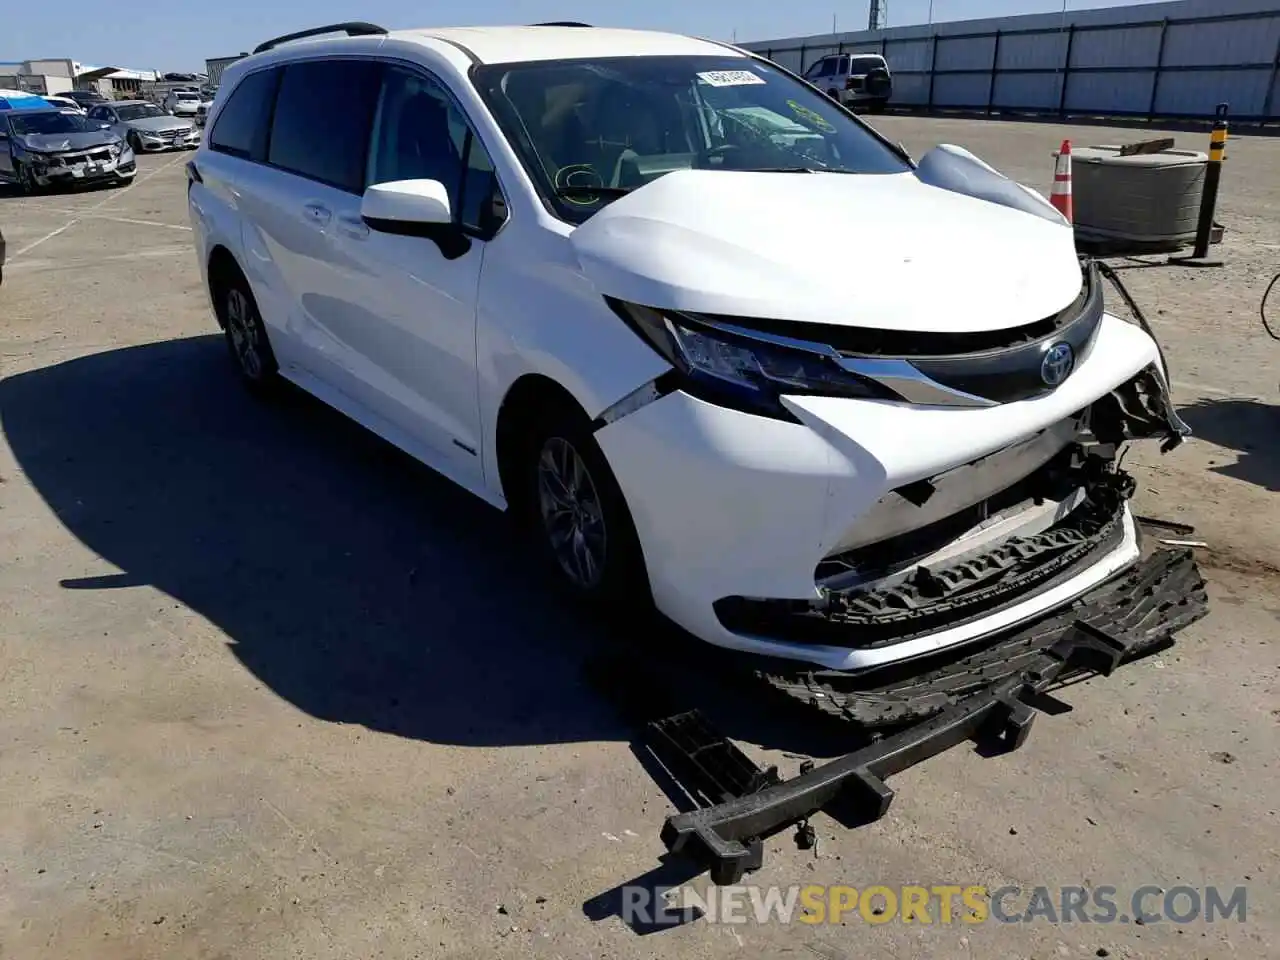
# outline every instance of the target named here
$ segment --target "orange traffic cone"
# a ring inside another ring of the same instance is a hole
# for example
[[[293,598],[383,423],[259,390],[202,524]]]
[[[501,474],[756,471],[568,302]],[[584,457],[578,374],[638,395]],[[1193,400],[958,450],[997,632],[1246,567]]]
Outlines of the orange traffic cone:
[[[1064,140],[1056,159],[1055,167],[1054,180],[1051,191],[1050,202],[1064,217],[1068,223],[1073,223],[1072,177],[1071,166],[1071,146],[1069,140]]]

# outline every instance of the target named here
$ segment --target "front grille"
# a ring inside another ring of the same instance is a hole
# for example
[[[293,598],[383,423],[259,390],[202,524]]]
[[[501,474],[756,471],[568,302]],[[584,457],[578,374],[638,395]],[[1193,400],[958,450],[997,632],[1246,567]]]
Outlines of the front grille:
[[[1092,344],[1104,314],[1101,282],[1095,264],[1086,264],[1078,297],[1067,307],[1050,317],[1029,324],[1001,330],[957,333],[942,330],[925,332],[878,330],[807,323],[710,316],[704,319],[721,322],[748,336],[757,333],[810,344],[840,353],[847,369],[890,390],[911,402],[971,405],[974,397],[993,403],[1007,403],[1037,397],[1054,390],[1075,366],[1070,363],[1064,371],[1045,367],[1049,351],[1060,344],[1068,345],[1075,362],[1083,358]]]
[[[914,362],[920,359],[949,359],[1007,350],[1043,341],[1054,336],[1081,318],[1095,293],[1101,301],[1101,285],[1095,269],[1091,266],[1083,273],[1080,293],[1072,303],[1055,314],[1021,326],[988,331],[950,332],[943,330],[922,332],[873,329],[793,321],[723,316],[709,316],[714,320],[741,328],[791,339],[828,345],[844,356],[904,359]]]

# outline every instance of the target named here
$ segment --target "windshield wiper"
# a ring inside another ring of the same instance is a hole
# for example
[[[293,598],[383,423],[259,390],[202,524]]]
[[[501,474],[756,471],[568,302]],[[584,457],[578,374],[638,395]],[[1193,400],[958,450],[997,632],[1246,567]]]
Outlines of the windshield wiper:
[[[571,197],[603,196],[614,197],[621,196],[629,193],[637,188],[616,186],[565,185],[561,187],[556,187],[553,192],[558,196]]]

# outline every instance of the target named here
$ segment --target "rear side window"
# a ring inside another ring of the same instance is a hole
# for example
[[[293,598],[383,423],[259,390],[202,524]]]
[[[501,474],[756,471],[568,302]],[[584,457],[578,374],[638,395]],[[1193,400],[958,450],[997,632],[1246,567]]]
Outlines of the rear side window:
[[[353,193],[363,192],[367,148],[382,78],[382,66],[372,61],[330,59],[295,63],[285,66],[277,98],[267,160],[274,166]]]
[[[213,150],[248,159],[260,159],[265,149],[272,102],[278,79],[278,70],[270,69],[254,73],[244,78],[232,93],[220,113],[209,138],[209,146]]]

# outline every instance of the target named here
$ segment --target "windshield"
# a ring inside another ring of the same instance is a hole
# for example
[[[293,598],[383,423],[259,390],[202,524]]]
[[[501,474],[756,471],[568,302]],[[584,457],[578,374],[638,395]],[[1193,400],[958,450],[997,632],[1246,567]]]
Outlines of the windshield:
[[[116,112],[121,121],[129,121],[152,117],[163,117],[167,115],[159,107],[153,104],[133,104],[116,107]]]
[[[179,100],[198,100],[199,98],[198,94],[191,92],[187,92],[178,92],[174,94],[175,98]]]
[[[99,132],[98,124],[91,122],[83,115],[69,112],[39,111],[39,112],[10,113],[10,122],[14,134],[19,136],[89,132]]]
[[[655,56],[495,65],[478,68],[474,75],[478,88],[558,215],[574,223],[583,221],[610,200],[667,173],[685,169],[880,174],[900,173],[911,168],[893,149],[836,104],[768,64],[742,57]]]

